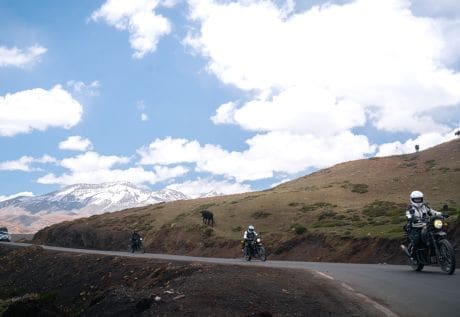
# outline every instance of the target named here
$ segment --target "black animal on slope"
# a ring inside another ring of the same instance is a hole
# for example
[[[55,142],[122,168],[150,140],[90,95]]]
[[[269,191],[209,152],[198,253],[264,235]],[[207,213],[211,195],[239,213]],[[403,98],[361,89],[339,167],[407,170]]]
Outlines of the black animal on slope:
[[[202,217],[203,223],[209,225],[213,226],[214,224],[213,212],[207,210],[203,210],[200,212]]]

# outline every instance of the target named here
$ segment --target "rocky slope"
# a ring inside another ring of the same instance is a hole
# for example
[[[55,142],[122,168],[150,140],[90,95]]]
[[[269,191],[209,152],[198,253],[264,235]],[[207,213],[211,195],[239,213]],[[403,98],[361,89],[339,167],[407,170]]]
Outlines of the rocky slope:
[[[265,191],[234,195],[164,203],[91,217],[49,227],[37,233],[34,238],[34,242],[76,247],[126,250],[130,230],[136,229],[144,235],[147,251],[197,255],[240,257],[239,241],[246,226],[251,223],[261,233],[272,258],[351,262],[378,262],[397,263],[405,260],[399,249],[399,244],[404,238],[402,229],[409,193],[416,189],[424,192],[428,203],[435,209],[440,209],[445,204],[449,205],[450,236],[454,245],[460,246],[459,230],[460,198],[460,138],[430,149],[413,154],[361,160],[343,163],[317,172]],[[216,223],[213,228],[201,224],[200,213],[204,209],[212,210]]]

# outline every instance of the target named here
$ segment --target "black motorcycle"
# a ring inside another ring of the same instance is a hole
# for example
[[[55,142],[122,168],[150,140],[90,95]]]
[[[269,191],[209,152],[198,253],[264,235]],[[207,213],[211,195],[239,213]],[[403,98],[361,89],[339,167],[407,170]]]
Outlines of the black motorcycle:
[[[448,224],[444,221],[449,215],[437,215],[429,217],[428,221],[420,224],[421,230],[421,237],[419,245],[415,246],[410,245],[409,248],[416,247],[414,256],[411,256],[412,250],[409,250],[405,245],[401,245],[402,249],[409,258],[409,263],[415,271],[422,271],[425,265],[439,265],[442,271],[450,274],[454,273],[456,266],[456,260],[454,248],[447,239],[446,228]]]
[[[256,239],[250,239],[246,240],[245,246],[243,250],[245,261],[250,261],[252,257],[256,257],[258,258],[262,261],[266,261],[266,252],[261,242],[261,238],[257,237]]]
[[[130,248],[129,248],[131,253],[133,253],[137,251],[140,251],[141,253],[145,253],[145,250],[143,244],[143,238],[138,238],[140,239],[131,240]]]

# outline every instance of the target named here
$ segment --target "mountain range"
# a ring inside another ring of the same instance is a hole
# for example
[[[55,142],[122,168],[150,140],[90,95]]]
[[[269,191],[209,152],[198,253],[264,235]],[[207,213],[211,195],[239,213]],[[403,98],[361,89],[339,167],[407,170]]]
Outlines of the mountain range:
[[[91,184],[79,184],[68,186],[60,190],[39,196],[30,197],[22,196],[0,202],[0,224],[9,228],[10,232],[19,233],[32,233],[54,223],[93,215],[163,202],[190,199],[187,195],[173,189],[165,189],[158,191],[152,191],[140,188],[131,183],[113,182],[115,183]]]

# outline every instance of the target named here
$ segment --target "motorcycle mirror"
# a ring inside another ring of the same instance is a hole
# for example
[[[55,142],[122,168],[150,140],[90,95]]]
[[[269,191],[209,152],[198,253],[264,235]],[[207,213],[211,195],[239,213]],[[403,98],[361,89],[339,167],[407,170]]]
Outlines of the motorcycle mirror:
[[[444,204],[442,209],[444,212],[448,211],[448,207],[449,208],[447,204]]]

